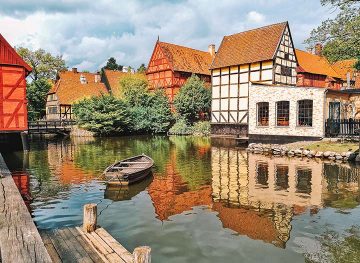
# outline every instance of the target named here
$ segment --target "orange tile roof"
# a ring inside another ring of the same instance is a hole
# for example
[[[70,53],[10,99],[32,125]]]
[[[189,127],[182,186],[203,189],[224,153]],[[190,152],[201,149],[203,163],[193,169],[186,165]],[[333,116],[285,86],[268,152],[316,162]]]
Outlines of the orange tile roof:
[[[229,66],[245,64],[273,59],[278,46],[284,31],[288,24],[287,22],[283,22],[239,33],[224,37],[213,61],[211,68],[212,69]]]
[[[164,42],[158,42],[164,54],[172,65],[174,71],[179,71],[193,73],[208,75],[211,75],[209,68],[212,61],[212,58],[209,52],[203,51],[198,50],[182,46]]]
[[[58,79],[51,89],[48,94],[55,93],[58,97],[59,104],[72,104],[82,99],[94,96],[98,96],[102,94],[107,94],[108,92],[103,82],[95,82],[95,73],[89,73],[79,72],[75,73],[71,71],[64,71],[59,73]],[[81,85],[80,78],[82,74],[86,79],[87,83]]]
[[[335,62],[332,66],[333,68],[339,75],[343,80],[346,80],[347,78],[347,73],[350,72],[350,78],[353,79],[355,71],[354,66],[357,60],[355,59],[349,59],[347,60],[343,60]]]
[[[120,96],[120,79],[127,75],[131,73],[129,73],[116,70],[111,70],[105,69],[104,72],[104,74],[109,86],[108,88],[110,88],[113,95],[118,96]]]
[[[308,52],[297,49],[295,49],[295,51],[298,61],[299,66],[298,67],[297,72],[305,72],[314,74],[323,75],[336,78],[340,78],[339,74],[333,69],[331,65],[325,57],[312,54]]]

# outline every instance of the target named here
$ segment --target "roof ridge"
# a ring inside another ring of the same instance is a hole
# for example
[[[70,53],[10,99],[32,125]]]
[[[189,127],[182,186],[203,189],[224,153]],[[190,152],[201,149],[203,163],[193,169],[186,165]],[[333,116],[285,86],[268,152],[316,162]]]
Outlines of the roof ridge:
[[[284,22],[275,23],[270,25],[266,25],[261,27],[251,29],[243,31],[233,34],[229,35],[225,35],[224,38],[233,36],[242,34],[247,33],[249,32],[258,30],[274,26],[282,24],[288,24],[288,21],[284,21]]]
[[[197,51],[201,52],[208,53],[208,51],[205,51],[189,47],[177,44],[167,42],[161,41],[158,42],[161,43],[162,43],[171,45],[183,48],[187,48],[188,49]]]

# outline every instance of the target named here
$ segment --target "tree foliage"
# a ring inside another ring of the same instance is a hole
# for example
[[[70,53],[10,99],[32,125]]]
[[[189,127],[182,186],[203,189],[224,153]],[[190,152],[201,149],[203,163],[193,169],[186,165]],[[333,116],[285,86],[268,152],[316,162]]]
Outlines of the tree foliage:
[[[107,62],[105,66],[104,65],[103,69],[116,70],[120,70],[120,72],[123,68],[123,66],[119,64],[117,64],[116,59],[114,57],[110,57]]]
[[[130,74],[120,79],[121,98],[122,97],[128,102],[130,106],[135,106],[144,104],[148,100],[147,95],[148,97],[148,83],[146,77],[142,74]]]
[[[36,120],[42,118],[46,114],[45,110],[46,100],[47,93],[48,93],[51,87],[51,83],[47,79],[41,78],[42,79],[35,80],[28,84],[27,85],[27,89],[28,111],[28,116],[29,120]]]
[[[211,104],[211,93],[210,89],[206,88],[203,81],[201,81],[199,77],[194,75],[189,78],[176,96],[174,100],[174,105],[177,112],[183,117],[191,124],[200,119],[201,114],[209,115]]]
[[[321,0],[322,5],[329,5],[336,9],[338,14],[334,19],[328,19],[323,21],[321,25],[312,31],[310,37],[304,42],[310,47],[314,47],[316,43],[320,43],[324,45],[323,54],[332,62],[340,60],[360,57],[360,0]]]
[[[138,69],[137,68],[137,73],[145,73],[146,69],[146,67],[144,63],[143,64],[142,63]]]
[[[102,95],[98,97],[86,98],[80,101],[73,106],[74,112],[77,118],[78,124],[84,128],[93,132],[99,135],[114,135],[123,134],[127,132],[131,131],[131,127],[132,119],[131,113],[128,108],[128,104],[121,100],[109,95]]]
[[[16,50],[19,55],[32,67],[32,71],[29,76],[35,81],[41,79],[51,80],[55,80],[58,72],[66,69],[66,65],[61,55],[54,56],[42,49],[40,49],[33,51],[27,48],[20,47],[16,49]]]

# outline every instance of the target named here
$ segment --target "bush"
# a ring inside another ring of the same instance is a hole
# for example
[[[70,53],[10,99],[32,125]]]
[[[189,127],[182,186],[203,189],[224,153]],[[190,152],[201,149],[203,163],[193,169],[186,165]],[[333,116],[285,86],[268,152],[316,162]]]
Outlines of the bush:
[[[174,99],[174,106],[176,110],[188,123],[192,124],[197,121],[200,120],[200,116],[203,115],[208,116],[210,112],[211,102],[211,93],[210,89],[206,88],[203,81],[199,80],[201,79],[195,75],[192,75],[186,82]]]
[[[193,132],[192,126],[187,123],[187,121],[183,118],[179,118],[171,128],[170,127],[169,134],[174,135],[191,135]]]
[[[131,123],[133,123],[131,114],[128,108],[128,104],[127,103],[112,96],[108,95],[104,95],[97,97],[87,98],[80,101],[73,106],[73,109],[77,119],[77,123],[82,127],[95,133],[99,135],[114,135],[123,134],[128,132],[132,130]]]
[[[209,121],[201,121],[196,123],[195,123],[193,127],[193,135],[200,136],[209,136],[211,133],[211,126]]]

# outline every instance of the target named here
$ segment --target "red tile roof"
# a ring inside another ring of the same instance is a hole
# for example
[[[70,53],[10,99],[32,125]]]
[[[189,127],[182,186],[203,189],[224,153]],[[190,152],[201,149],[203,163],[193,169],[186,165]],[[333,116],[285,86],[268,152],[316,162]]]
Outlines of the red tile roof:
[[[211,69],[235,65],[245,64],[273,59],[284,31],[288,24],[287,22],[283,22],[247,31],[224,37],[218,50],[211,66]]]
[[[343,80],[346,80],[347,78],[347,73],[350,72],[350,78],[353,79],[356,71],[354,67],[354,66],[357,61],[356,59],[350,59],[346,60],[343,60],[335,62],[332,66],[334,70],[338,73]]]
[[[59,76],[57,81],[52,87],[48,94],[56,93],[58,97],[59,104],[68,104],[70,105],[82,99],[94,96],[98,96],[102,94],[107,94],[108,92],[103,82],[95,82],[95,73],[90,73],[67,71],[59,72]],[[86,79],[86,83],[82,84],[80,81],[80,77],[82,74]]]
[[[212,58],[209,52],[203,51],[198,50],[182,46],[164,42],[157,42],[160,46],[164,54],[172,65],[174,71],[179,71],[193,73],[208,75],[211,75],[209,68],[212,61]]]
[[[18,55],[14,48],[8,43],[4,37],[0,34],[0,65],[3,64],[15,65],[24,67],[28,73],[32,71],[32,68],[24,61],[20,55]]]
[[[333,69],[331,65],[325,57],[312,54],[308,52],[297,49],[295,51],[298,61],[299,67],[298,65],[297,72],[303,72],[321,75],[323,75],[336,78],[340,78],[340,75]]]
[[[104,72],[105,77],[111,91],[114,96],[120,96],[120,82],[121,78],[130,74],[130,73],[115,70],[111,70],[105,69]]]

